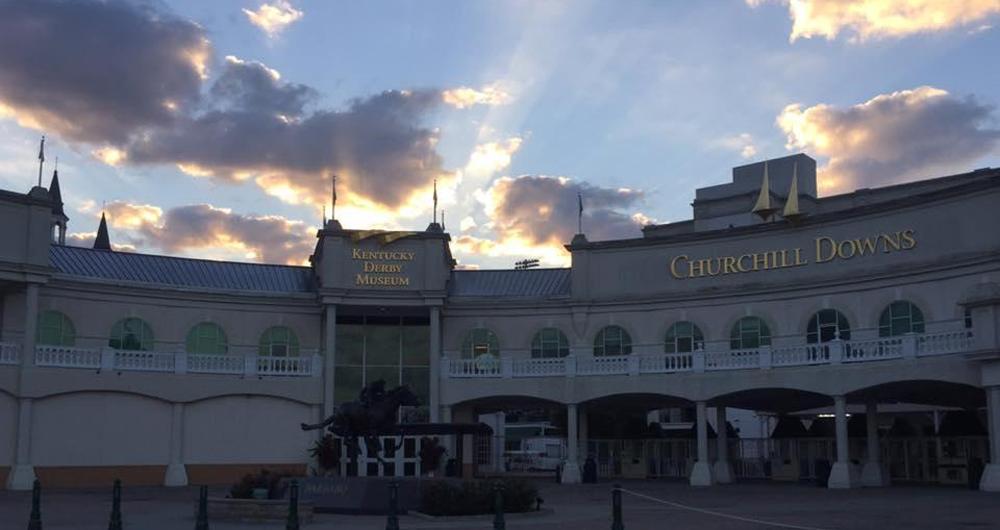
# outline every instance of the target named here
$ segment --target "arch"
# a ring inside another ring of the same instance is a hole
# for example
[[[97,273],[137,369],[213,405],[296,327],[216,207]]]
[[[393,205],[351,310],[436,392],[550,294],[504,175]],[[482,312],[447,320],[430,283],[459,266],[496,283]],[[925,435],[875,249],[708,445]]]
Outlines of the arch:
[[[599,330],[595,337],[594,341],[593,356],[602,356],[627,355],[632,353],[632,341],[631,337],[625,329],[617,325],[608,325]]]
[[[566,357],[570,352],[569,341],[566,335],[559,329],[555,327],[545,327],[536,332],[532,340],[531,347],[531,354],[532,358],[551,358]]]
[[[744,316],[735,322],[732,327],[730,333],[730,349],[734,350],[751,349],[763,346],[769,346],[771,343],[771,333],[770,328],[766,322],[760,317],[756,316]]]
[[[974,409],[985,405],[986,394],[984,389],[969,384],[935,379],[913,379],[888,382],[857,389],[846,394],[849,401],[861,403],[868,401],[873,401],[884,404],[889,403],[901,403]]]
[[[46,310],[38,313],[37,321],[36,340],[37,344],[41,345],[64,346],[73,346],[75,343],[76,334],[74,325],[69,317],[63,313],[55,310]]]
[[[480,413],[496,412],[520,409],[545,408],[563,409],[565,404],[557,400],[525,393],[526,394],[500,394],[477,397],[449,404],[447,405],[454,408],[470,407]]]
[[[261,335],[259,342],[258,355],[263,356],[288,357],[297,357],[299,354],[299,341],[296,335],[291,329],[286,326],[272,326],[264,331]]]
[[[821,343],[830,341],[838,338],[844,340],[850,340],[850,325],[846,316],[841,312],[836,309],[826,308],[816,312],[811,316],[807,325],[806,333],[807,343]]]
[[[924,333],[924,315],[920,308],[908,300],[898,300],[889,304],[882,312],[879,318],[878,327],[880,337],[897,336],[909,333]]]
[[[135,350],[148,351],[153,349],[154,345],[154,337],[152,329],[144,320],[136,317],[127,317],[116,322],[112,327],[109,339],[109,347],[121,350]]]
[[[472,329],[467,332],[462,342],[461,353],[462,358],[467,359],[474,359],[483,355],[487,355],[498,357],[500,353],[498,337],[491,329],[484,327],[478,327]]]
[[[774,412],[780,414],[822,407],[830,406],[833,402],[832,397],[823,393],[796,388],[783,387],[763,387],[740,390],[716,396],[708,400],[709,406],[724,406],[752,410]]]
[[[664,353],[684,353],[691,352],[697,349],[703,349],[704,345],[704,335],[699,327],[695,324],[689,321],[678,321],[671,325],[666,332],[665,336],[664,349]]]
[[[223,355],[228,353],[228,343],[226,335],[223,329],[217,324],[210,322],[201,322],[192,327],[188,332],[185,343],[185,352],[193,354],[202,354]]]

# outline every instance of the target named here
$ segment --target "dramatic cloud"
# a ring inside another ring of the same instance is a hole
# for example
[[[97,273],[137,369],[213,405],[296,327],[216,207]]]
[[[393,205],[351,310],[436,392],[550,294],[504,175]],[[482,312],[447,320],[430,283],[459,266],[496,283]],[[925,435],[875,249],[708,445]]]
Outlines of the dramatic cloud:
[[[1000,130],[990,127],[995,121],[992,107],[979,103],[972,97],[958,98],[941,89],[926,86],[879,96],[845,109],[822,104],[806,108],[798,104],[787,106],[777,119],[778,126],[787,134],[788,149],[803,149],[829,158],[829,162],[819,170],[820,191],[826,193],[850,191],[858,187],[886,185],[931,176],[941,171],[967,171],[976,160],[993,152],[1000,146]]]
[[[535,257],[550,265],[565,265],[568,261],[568,255],[563,247],[577,231],[579,199],[582,195],[584,207],[583,229],[590,241],[635,237],[639,237],[641,225],[649,220],[640,213],[629,213],[644,197],[643,192],[624,188],[616,189],[600,187],[562,177],[526,175],[499,178],[480,197],[489,220],[488,227],[495,236],[489,239],[466,233],[455,240],[456,248],[468,255]],[[474,227],[462,221],[467,228]]]
[[[214,110],[183,119],[176,127],[152,131],[131,143],[126,150],[129,163],[176,163],[193,175],[218,177],[227,180],[241,180],[253,177],[264,190],[288,202],[327,203],[330,173],[338,174],[340,184],[352,194],[360,195],[378,205],[395,209],[401,207],[416,189],[429,185],[434,177],[447,174],[436,150],[437,132],[419,125],[422,117],[439,102],[438,93],[430,91],[388,91],[372,97],[355,100],[343,111],[320,110],[308,115],[289,115],[274,113],[275,106],[262,103],[252,109],[240,103],[233,108]],[[240,83],[236,102],[253,101],[267,94],[278,95],[285,111],[292,111],[301,98],[289,97],[297,92],[284,85],[265,88]],[[231,67],[244,65],[229,63]]]
[[[475,177],[488,177],[506,168],[510,165],[512,157],[519,149],[523,141],[521,137],[513,137],[506,140],[490,142],[476,145],[463,171],[464,175]]]
[[[174,122],[178,112],[198,101],[202,80],[206,73],[210,47],[202,29],[193,23],[142,7],[113,0],[105,2],[59,2],[40,0],[0,3],[0,116],[9,115],[25,126],[56,133],[69,141],[122,144],[137,130],[149,126],[167,126]]]
[[[502,105],[510,102],[512,98],[509,92],[502,88],[497,83],[484,86],[479,90],[467,87],[462,87],[446,90],[442,92],[442,100],[446,103],[457,108],[462,109],[476,105],[487,105],[491,106]]]
[[[234,110],[255,111],[283,116],[288,118],[302,115],[304,105],[316,97],[316,90],[304,85],[280,82],[280,73],[256,61],[245,61],[233,56],[227,56],[224,70],[209,92],[217,105]]]
[[[200,256],[208,255],[213,258],[248,259],[269,263],[302,264],[312,252],[315,241],[314,229],[298,221],[291,221],[278,216],[247,216],[205,204],[191,205],[172,208],[165,211],[156,206],[115,201],[105,207],[115,249],[156,248],[169,253],[195,253]],[[93,243],[94,233],[76,233],[69,236],[71,244],[87,246]]]
[[[901,37],[921,32],[938,31],[976,23],[1000,12],[1000,0],[772,0],[746,0],[750,6],[755,7],[768,2],[786,4],[793,22],[790,40],[817,36],[832,40],[843,32],[851,32],[850,40],[855,41],[888,37]]]
[[[290,3],[285,0],[277,0],[272,3],[264,3],[256,10],[242,9],[243,13],[247,16],[250,22],[262,30],[270,37],[274,37],[288,26],[301,18],[305,13],[292,7]]]

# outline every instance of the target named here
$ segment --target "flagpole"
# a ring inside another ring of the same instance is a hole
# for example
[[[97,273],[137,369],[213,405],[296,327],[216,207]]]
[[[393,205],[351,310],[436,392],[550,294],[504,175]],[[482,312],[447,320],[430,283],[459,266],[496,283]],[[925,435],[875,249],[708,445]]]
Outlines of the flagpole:
[[[41,188],[42,180],[42,176],[44,160],[44,148],[45,136],[43,135],[41,139],[39,155],[38,157],[39,161],[38,182],[37,186]]]

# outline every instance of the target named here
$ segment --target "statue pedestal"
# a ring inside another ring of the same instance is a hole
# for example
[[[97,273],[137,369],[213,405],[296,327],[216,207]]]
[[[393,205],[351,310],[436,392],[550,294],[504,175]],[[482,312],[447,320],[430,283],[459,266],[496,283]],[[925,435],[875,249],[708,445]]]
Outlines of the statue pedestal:
[[[398,482],[398,505],[400,514],[419,509],[420,501],[420,478],[383,477],[303,477],[295,479],[299,482],[300,498],[312,502],[316,513],[332,513],[362,515],[387,515],[389,488],[390,481]]]

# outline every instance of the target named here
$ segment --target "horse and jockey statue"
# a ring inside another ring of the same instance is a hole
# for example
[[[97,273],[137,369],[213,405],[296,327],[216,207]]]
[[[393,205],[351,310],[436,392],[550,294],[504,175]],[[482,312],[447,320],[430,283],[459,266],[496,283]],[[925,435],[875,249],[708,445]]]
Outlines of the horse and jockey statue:
[[[407,433],[400,429],[398,422],[400,406],[420,406],[420,399],[405,385],[389,390],[385,390],[385,381],[379,380],[365,386],[361,391],[358,400],[342,403],[336,407],[332,415],[319,424],[301,424],[302,430],[313,430],[326,428],[331,433],[341,438],[344,442],[352,461],[356,465],[360,439],[365,442],[367,454],[376,458],[383,463],[382,457],[383,451],[381,436],[390,435],[402,436]]]

